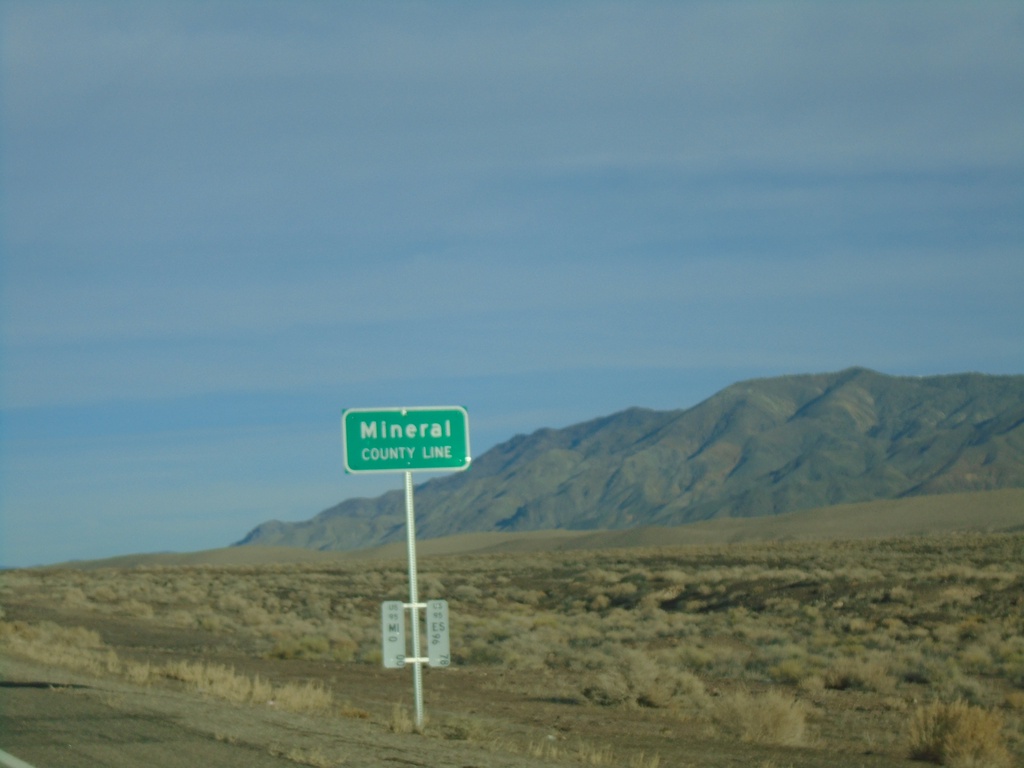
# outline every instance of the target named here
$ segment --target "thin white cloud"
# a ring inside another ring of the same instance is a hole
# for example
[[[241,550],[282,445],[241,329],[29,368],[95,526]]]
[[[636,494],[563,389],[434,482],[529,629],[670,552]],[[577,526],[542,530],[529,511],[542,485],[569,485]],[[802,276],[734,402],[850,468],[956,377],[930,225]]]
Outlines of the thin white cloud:
[[[718,302],[745,301],[760,296],[769,301],[805,296],[894,290],[924,293],[947,289],[983,298],[1006,290],[1023,268],[1014,248],[878,248],[865,252],[846,246],[819,253],[759,253],[755,251],[709,255],[582,254],[549,260],[510,256],[478,256],[464,253],[422,254],[378,263],[343,260],[337,267],[264,269],[258,261],[249,272],[244,259],[224,265],[185,257],[180,265],[141,264],[141,269],[122,264],[62,279],[49,273],[59,262],[22,276],[19,291],[11,293],[5,312],[5,332],[10,345],[136,342],[233,343],[260,334],[276,335],[303,329],[401,326],[410,322],[456,324],[517,313],[528,319],[554,312],[588,316],[663,300]]]
[[[450,375],[507,375],[538,370],[661,366],[694,354],[707,361],[753,354],[769,340],[772,355],[803,348],[806,370],[823,350],[805,342],[809,335],[825,340],[836,333],[845,340],[830,362],[861,348],[858,360],[878,346],[894,346],[902,356],[932,339],[954,356],[972,348],[968,338],[954,344],[943,329],[950,318],[965,329],[1013,344],[1014,289],[1024,278],[1016,251],[972,252],[968,258],[956,252],[887,250],[869,257],[850,251],[786,258],[749,254],[743,257],[638,259],[628,266],[609,259],[524,265],[462,258],[412,259],[393,267],[331,274],[324,279],[233,285],[136,282],[96,292],[65,291],[41,305],[15,303],[27,315],[11,327],[26,334],[11,350],[7,397],[11,405],[96,401],[111,397],[145,398],[240,390],[275,391],[320,389],[333,383]],[[922,315],[910,339],[895,331],[862,333],[856,344],[847,338],[851,319],[859,329],[862,316],[878,317],[880,322],[909,308]]]

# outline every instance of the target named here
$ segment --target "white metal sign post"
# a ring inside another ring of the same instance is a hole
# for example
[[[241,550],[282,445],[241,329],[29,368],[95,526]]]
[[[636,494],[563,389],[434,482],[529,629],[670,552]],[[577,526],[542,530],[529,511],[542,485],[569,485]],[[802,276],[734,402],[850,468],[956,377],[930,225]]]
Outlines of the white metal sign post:
[[[418,589],[412,472],[417,471],[456,471],[466,469],[470,464],[468,416],[463,407],[431,407],[423,408],[350,409],[342,413],[342,433],[346,473],[404,471],[409,575],[409,602],[387,601],[382,604],[382,647],[384,668],[400,668],[412,663],[417,728],[422,728],[424,720],[422,681],[422,664],[445,668],[450,665],[450,650],[448,604],[444,599],[420,603]],[[423,657],[421,650],[421,610],[427,611],[428,655]],[[406,653],[405,609],[410,612],[412,645],[411,656]]]

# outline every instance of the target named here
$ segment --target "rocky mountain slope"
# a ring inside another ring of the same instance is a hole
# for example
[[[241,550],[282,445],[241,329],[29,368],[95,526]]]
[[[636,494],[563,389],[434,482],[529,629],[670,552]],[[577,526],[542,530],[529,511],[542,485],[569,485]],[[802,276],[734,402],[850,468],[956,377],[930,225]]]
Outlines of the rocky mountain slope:
[[[640,525],[678,525],[711,518],[771,515],[836,504],[930,494],[1024,486],[1024,377],[969,374],[916,378],[891,376],[859,368],[828,374],[789,376],[736,383],[689,410],[657,411],[635,408],[559,430],[547,429],[514,437],[478,457],[467,471],[431,480],[416,487],[417,534],[420,539],[478,531],[622,529]],[[404,491],[394,491],[373,499],[349,499],[301,523],[268,522],[255,528],[239,543],[350,551],[404,538]]]

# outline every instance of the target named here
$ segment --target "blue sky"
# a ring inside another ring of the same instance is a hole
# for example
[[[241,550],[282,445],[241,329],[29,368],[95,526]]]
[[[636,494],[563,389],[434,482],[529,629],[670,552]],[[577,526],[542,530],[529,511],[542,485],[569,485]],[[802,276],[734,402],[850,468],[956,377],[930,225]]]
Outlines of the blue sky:
[[[304,520],[340,500],[403,487],[400,475],[344,476],[339,416],[344,407],[467,406],[475,455],[517,433],[578,422],[633,406],[687,408],[738,379],[865,365],[892,374],[1024,373],[1024,6],[1017,2],[317,2],[64,2],[0,0],[2,271],[0,563],[15,566],[128,553],[224,547],[266,519]]]

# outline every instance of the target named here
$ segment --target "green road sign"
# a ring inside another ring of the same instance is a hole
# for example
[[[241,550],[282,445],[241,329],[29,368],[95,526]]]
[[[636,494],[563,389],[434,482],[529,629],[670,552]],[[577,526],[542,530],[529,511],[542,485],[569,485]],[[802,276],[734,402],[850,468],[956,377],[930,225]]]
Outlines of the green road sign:
[[[346,473],[465,470],[470,464],[468,418],[466,410],[461,407],[421,407],[415,408],[345,409],[342,415],[342,434]]]

